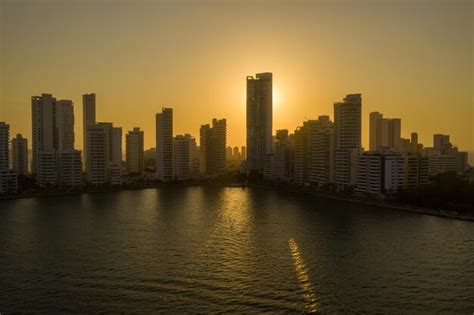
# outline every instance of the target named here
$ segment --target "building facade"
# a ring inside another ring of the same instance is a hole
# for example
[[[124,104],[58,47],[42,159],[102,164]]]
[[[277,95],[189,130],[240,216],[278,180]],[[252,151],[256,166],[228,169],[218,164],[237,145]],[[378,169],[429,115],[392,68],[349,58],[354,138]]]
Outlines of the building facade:
[[[263,171],[264,155],[268,153],[272,153],[272,109],[273,105],[272,92],[272,73],[260,73],[255,75],[255,79],[252,75],[247,77],[247,141],[246,149],[247,147],[246,165],[249,172],[255,171],[259,172]]]

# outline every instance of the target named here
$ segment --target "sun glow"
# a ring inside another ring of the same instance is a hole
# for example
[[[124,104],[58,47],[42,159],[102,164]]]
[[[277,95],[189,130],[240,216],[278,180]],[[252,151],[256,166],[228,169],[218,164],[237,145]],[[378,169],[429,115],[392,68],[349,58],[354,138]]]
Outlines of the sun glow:
[[[273,101],[273,108],[274,110],[279,108],[281,107],[284,100],[284,98],[281,90],[278,86],[274,84],[272,93]]]

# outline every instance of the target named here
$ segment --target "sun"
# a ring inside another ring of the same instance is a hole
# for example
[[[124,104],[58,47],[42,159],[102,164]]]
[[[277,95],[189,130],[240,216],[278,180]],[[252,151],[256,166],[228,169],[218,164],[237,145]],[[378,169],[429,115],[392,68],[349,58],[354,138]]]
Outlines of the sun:
[[[282,105],[283,101],[283,96],[280,88],[276,85],[274,85],[273,88],[272,94],[273,102],[273,106],[275,109],[280,107]]]

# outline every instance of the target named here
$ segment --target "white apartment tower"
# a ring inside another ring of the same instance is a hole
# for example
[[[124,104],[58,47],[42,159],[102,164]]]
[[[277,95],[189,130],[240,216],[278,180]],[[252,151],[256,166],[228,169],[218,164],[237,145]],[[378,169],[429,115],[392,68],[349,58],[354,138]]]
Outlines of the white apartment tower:
[[[255,75],[255,79],[252,75],[247,77],[247,153],[247,172],[257,171],[259,172],[263,171],[265,153],[272,153],[272,108],[273,104],[272,97],[272,73],[260,73]]]
[[[143,174],[144,170],[144,132],[137,127],[134,127],[132,132],[130,130],[126,136],[126,170],[128,174]]]
[[[156,114],[156,175],[159,180],[164,181],[170,181],[174,179],[173,168],[173,112],[172,108],[162,108],[162,112]]]

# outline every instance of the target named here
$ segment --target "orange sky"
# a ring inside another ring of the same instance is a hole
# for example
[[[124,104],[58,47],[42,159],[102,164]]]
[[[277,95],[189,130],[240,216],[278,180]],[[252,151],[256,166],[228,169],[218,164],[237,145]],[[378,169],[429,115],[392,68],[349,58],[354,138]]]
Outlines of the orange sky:
[[[76,148],[82,149],[82,93],[97,93],[97,121],[110,121],[127,131],[138,125],[145,131],[145,147],[155,146],[155,113],[165,106],[174,108],[175,134],[190,133],[198,138],[200,125],[208,123],[214,118],[228,118],[228,145],[245,145],[245,77],[260,72],[273,72],[275,96],[273,130],[287,128],[292,132],[304,120],[327,114],[333,116],[333,102],[340,100],[348,93],[363,93],[363,145],[368,148],[368,116],[371,111],[380,111],[387,117],[400,117],[402,121],[402,136],[408,137],[411,131],[417,131],[421,142],[431,147],[433,133],[450,133],[452,142],[464,150],[474,150],[473,67],[473,2],[452,0],[378,1],[208,1],[51,1],[7,0],[0,3],[1,56],[0,61],[0,120],[11,124],[11,135],[21,132],[31,140],[31,96],[47,92],[60,99],[72,99],[75,105]]]

